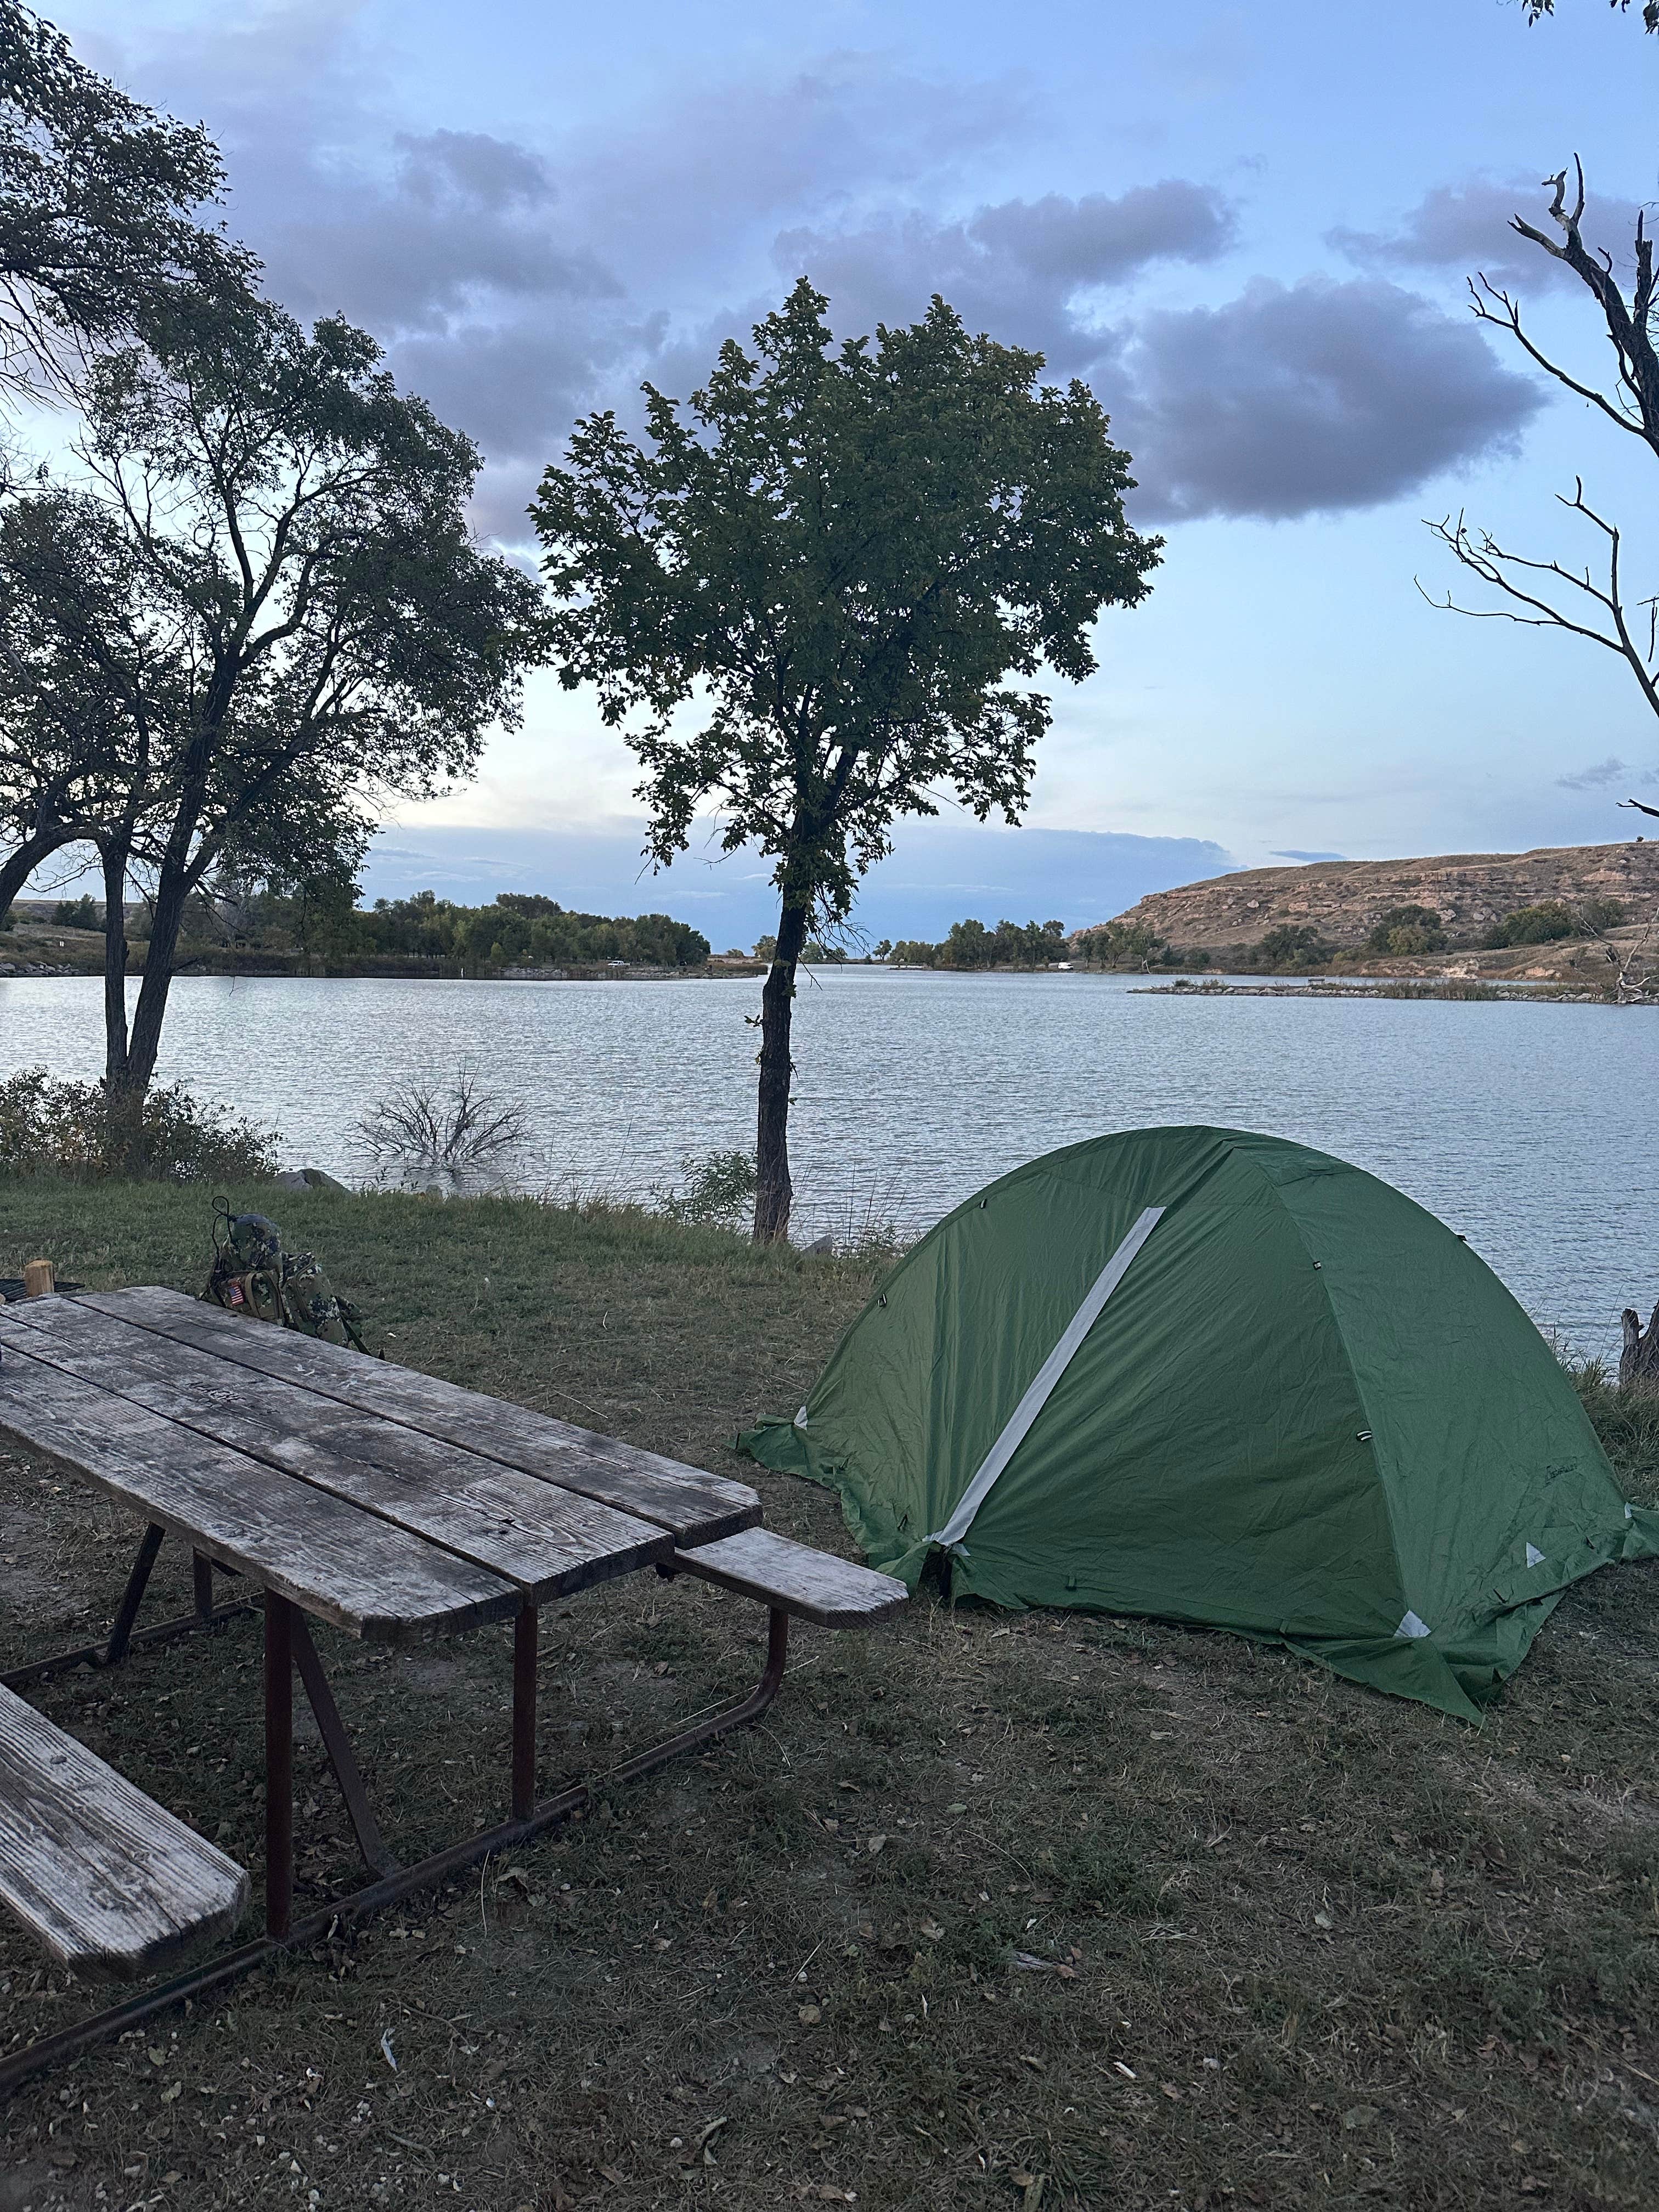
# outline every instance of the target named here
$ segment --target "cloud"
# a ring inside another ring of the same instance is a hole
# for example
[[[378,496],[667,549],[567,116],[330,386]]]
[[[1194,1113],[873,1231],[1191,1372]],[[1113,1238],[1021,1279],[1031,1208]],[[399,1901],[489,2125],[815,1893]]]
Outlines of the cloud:
[[[398,376],[479,440],[488,463],[475,512],[481,525],[517,540],[537,467],[557,454],[576,416],[610,404],[632,421],[642,375],[682,394],[705,375],[720,338],[746,330],[778,290],[757,296],[769,263],[783,283],[805,268],[828,293],[842,331],[917,314],[939,289],[974,326],[1043,351],[1057,374],[1090,377],[1135,459],[1138,516],[1297,515],[1374,505],[1487,453],[1509,451],[1539,398],[1528,381],[1499,368],[1480,334],[1380,274],[1286,286],[1260,278],[1224,304],[1135,315],[1124,295],[1152,270],[1212,267],[1237,246],[1237,211],[1214,186],[1174,176],[1121,191],[1010,199],[957,216],[965,179],[1001,142],[1031,140],[1040,119],[1019,77],[924,77],[882,54],[828,54],[809,67],[683,86],[603,131],[566,131],[533,147],[483,131],[397,131],[366,8],[301,0],[210,30],[144,31],[105,64],[174,111],[209,115],[230,164],[233,224],[265,258],[272,291],[301,313],[340,310],[376,332]],[[1469,186],[1449,213],[1433,195],[1397,235],[1352,234],[1352,251],[1379,256],[1440,253],[1474,207]]]
[[[777,894],[771,883],[771,866],[751,849],[721,858],[712,823],[696,824],[691,850],[659,874],[641,860],[645,822],[615,817],[583,825],[526,830],[474,827],[417,820],[392,826],[373,842],[365,867],[365,896],[402,896],[424,887],[471,904],[487,901],[503,890],[538,890],[579,910],[611,914],[669,913],[703,930],[718,946],[750,944],[777,924]],[[951,922],[973,915],[992,926],[1000,918],[1059,918],[1073,927],[1110,919],[1150,893],[1226,872],[1237,865],[1225,848],[1209,840],[1027,827],[1015,830],[936,820],[901,823],[893,854],[872,869],[861,889],[854,921],[870,937],[942,939]]]
[[[1432,476],[1492,454],[1514,453],[1521,429],[1542,402],[1533,382],[1499,366],[1479,331],[1417,295],[1378,279],[1306,278],[1291,286],[1258,277],[1227,305],[1150,314],[1125,358],[1126,386],[1115,409],[1142,485],[1136,512],[1150,519],[1227,515],[1279,519],[1376,505],[1413,489]]]
[[[851,334],[921,314],[935,292],[945,296],[969,325],[1041,349],[1057,373],[1079,374],[1117,349],[1118,336],[1091,319],[1086,295],[1103,289],[1124,287],[1158,262],[1208,263],[1220,258],[1234,243],[1237,221],[1232,206],[1212,187],[1168,178],[1119,195],[1052,196],[984,206],[961,222],[944,222],[915,210],[876,216],[855,227],[836,229],[802,228],[781,232],[773,248],[774,262],[786,282],[805,272],[829,296],[836,328]]]
[[[1326,241],[1361,269],[1374,271],[1445,268],[1470,276],[1482,271],[1494,287],[1523,294],[1553,286],[1574,286],[1578,281],[1570,270],[1514,231],[1510,219],[1518,214],[1553,237],[1547,213],[1553,188],[1531,179],[1497,182],[1477,178],[1458,185],[1443,185],[1431,188],[1393,231],[1361,231],[1340,227],[1326,233]],[[1627,253],[1638,211],[1635,204],[1620,198],[1592,197],[1583,225],[1589,242],[1607,245],[1618,259]]]
[[[636,111],[627,127],[564,132],[534,149],[487,131],[389,130],[386,90],[361,9],[302,0],[234,24],[143,34],[99,58],[125,80],[175,112],[206,113],[228,161],[234,226],[265,260],[269,289],[298,314],[343,312],[380,338],[396,374],[480,441],[493,468],[480,519],[518,529],[534,465],[552,458],[579,412],[623,398],[662,356],[675,316],[702,319],[742,268],[746,289],[781,223],[874,195],[950,187],[958,165],[1030,127],[1031,96],[1018,76],[939,79],[898,69],[884,55],[830,54],[808,68],[691,86]]]
[[[1348,857],[1340,853],[1291,849],[1274,851],[1270,856],[1297,863],[1312,863],[1345,860]]]
[[[782,232],[773,250],[781,276],[807,273],[830,296],[836,328],[849,332],[917,313],[938,290],[975,327],[1041,350],[1055,373],[1090,377],[1134,459],[1137,519],[1150,520],[1218,514],[1284,518],[1375,506],[1484,456],[1514,451],[1521,428],[1542,402],[1532,381],[1500,366],[1482,333],[1413,291],[1380,278],[1308,278],[1291,287],[1258,277],[1225,305],[1101,319],[1101,297],[1161,262],[1213,263],[1236,244],[1236,210],[1213,189],[1174,178],[1117,196],[1007,201],[951,224],[910,210],[839,228]]]
[[[1650,784],[1659,780],[1659,773],[1651,769],[1639,770],[1613,755],[1605,760],[1555,780],[1558,787],[1577,791],[1598,791],[1620,784]]]
[[[1018,76],[945,78],[902,70],[884,53],[836,52],[778,77],[744,73],[721,83],[684,88],[672,101],[639,113],[632,130],[568,140],[559,167],[569,207],[588,234],[601,236],[637,285],[697,286],[769,240],[781,221],[823,220],[826,210],[866,207],[896,196],[958,197],[964,170],[979,167],[1002,146],[1028,137],[1037,119],[1031,90]]]

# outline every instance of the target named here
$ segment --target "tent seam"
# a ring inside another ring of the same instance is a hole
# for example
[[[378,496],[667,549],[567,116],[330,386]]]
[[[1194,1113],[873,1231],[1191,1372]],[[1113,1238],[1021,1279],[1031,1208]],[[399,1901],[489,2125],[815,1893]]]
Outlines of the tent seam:
[[[1366,1449],[1382,1498],[1402,1607],[1402,1620],[1411,1607],[1399,1541],[1393,1499],[1382,1473],[1375,1440],[1375,1424],[1347,1336],[1324,1275],[1323,1264],[1315,1263],[1301,1222],[1283,1198],[1281,1187],[1269,1176],[1259,1161],[1252,1158],[1249,1164],[1262,1182],[1268,1186],[1315,1271],[1322,1273],[1321,1292],[1342,1352],[1368,1432]]]

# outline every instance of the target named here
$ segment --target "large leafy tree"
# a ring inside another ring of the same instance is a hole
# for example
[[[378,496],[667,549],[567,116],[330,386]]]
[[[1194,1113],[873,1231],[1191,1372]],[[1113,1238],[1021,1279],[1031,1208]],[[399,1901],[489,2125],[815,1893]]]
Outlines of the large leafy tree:
[[[844,925],[862,872],[886,852],[898,817],[933,813],[947,787],[978,817],[1019,818],[1051,705],[1035,681],[1045,667],[1075,683],[1096,668],[1090,630],[1103,607],[1139,603],[1159,545],[1125,524],[1127,457],[1109,441],[1107,419],[1086,386],[1042,387],[1041,356],[974,336],[939,298],[921,323],[834,345],[823,298],[803,277],[781,308],[756,327],[752,353],[731,342],[686,408],[647,385],[647,443],[636,445],[606,412],[579,423],[564,466],[548,470],[532,513],[545,550],[555,655],[565,686],[594,685],[605,720],[623,729],[644,768],[651,857],[664,866],[685,848],[697,811],[714,808],[728,852],[752,843],[773,860],[781,908],[775,949],[762,997],[755,1237],[787,1234],[793,1197],[787,1144],[795,969],[810,930]]]
[[[118,927],[108,931],[107,1073],[112,1100],[135,1111],[153,1074],[188,902],[221,873],[298,880],[335,873],[362,848],[367,803],[378,793],[419,794],[471,768],[491,724],[514,718],[521,671],[542,645],[541,597],[531,579],[472,542],[465,514],[479,461],[472,445],[392,383],[370,337],[335,319],[306,330],[276,307],[246,301],[154,327],[149,344],[106,351],[85,377],[78,488],[20,497],[0,538],[0,630],[32,640],[34,657],[10,662],[16,707],[43,729],[73,707],[80,785],[36,832],[98,848],[112,921],[131,879],[147,893],[150,921],[143,980],[128,1030]],[[38,782],[12,804],[14,841],[45,801]],[[65,670],[79,669],[81,691],[65,702],[55,689]]]
[[[76,59],[62,33],[15,0],[0,0],[0,391],[17,394],[57,380],[64,349],[131,332],[160,308],[189,296],[245,287],[255,265],[251,257],[198,221],[199,210],[221,194],[224,176],[217,151],[204,130],[156,114]]]

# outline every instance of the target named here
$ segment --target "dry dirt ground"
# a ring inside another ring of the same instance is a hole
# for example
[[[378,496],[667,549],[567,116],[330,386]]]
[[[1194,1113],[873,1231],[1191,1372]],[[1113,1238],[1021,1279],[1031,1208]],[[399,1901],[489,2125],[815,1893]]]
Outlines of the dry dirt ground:
[[[1053,2208],[1650,2207],[1659,2203],[1659,1580],[1631,1566],[1578,1587],[1481,1731],[1350,1686],[1267,1647],[1127,1620],[951,1611],[920,1600],[895,1628],[860,1638],[800,1632],[783,1696],[763,1723],[677,1770],[615,1793],[592,1818],[25,2088],[0,2119],[0,2212],[453,2206],[464,2212],[676,2207]],[[319,1248],[397,1356],[732,1473],[731,1431],[757,1412],[791,1407],[873,1279],[860,1264],[769,1254],[635,1216],[397,1200],[286,1200],[282,1218]],[[583,1596],[544,1620],[544,1778],[605,1767],[757,1672],[762,1616],[734,1598],[644,1576]],[[60,1722],[257,1871],[260,1836],[258,1629],[249,1619],[109,1674],[65,1675],[33,1693]],[[319,1638],[386,1827],[406,1852],[503,1811],[509,1653],[497,1631],[403,1657]],[[0,1458],[0,1665],[86,1635],[114,1602],[135,1529],[74,1485],[19,1455]],[[208,1209],[189,1194],[11,1188],[0,1196],[0,1274],[44,1249],[79,1280],[198,1282]],[[0,1931],[0,2049],[73,2019],[91,1996]],[[347,1832],[313,1732],[297,1748],[302,1903],[351,1878]],[[1595,1408],[1637,1494],[1654,1498],[1659,1421],[1598,1393]],[[772,1524],[845,1549],[833,1500],[760,1474]],[[185,1604],[187,1563],[164,1552],[161,1604]]]

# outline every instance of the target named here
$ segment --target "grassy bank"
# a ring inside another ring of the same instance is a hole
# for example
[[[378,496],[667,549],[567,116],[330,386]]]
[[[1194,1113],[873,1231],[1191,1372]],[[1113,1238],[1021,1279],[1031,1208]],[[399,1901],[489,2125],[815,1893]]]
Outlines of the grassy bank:
[[[765,1723],[523,1854],[36,2086],[0,2122],[0,2207],[518,2206],[948,2207],[1646,2206],[1659,2199],[1659,1757],[1653,1746],[1659,1585],[1646,1566],[1601,1575],[1569,1594],[1483,1732],[1366,1692],[1267,1649],[1137,1621],[913,1608],[894,1631],[860,1639],[801,1633],[786,1692]],[[756,1413],[792,1408],[873,1279],[860,1263],[773,1253],[634,1214],[263,1194],[265,1207],[318,1251],[395,1357],[709,1467],[739,1473],[725,1440]],[[576,1600],[546,1621],[544,1772],[603,1767],[758,1670],[758,1614],[710,1590],[640,1577]],[[252,1621],[107,1677],[66,1677],[38,1693],[63,1723],[257,1869],[258,1634]],[[320,1638],[392,1837],[407,1850],[499,1813],[508,1705],[504,1634],[391,1659]],[[132,1530],[82,1492],[19,1455],[0,1458],[0,1664],[80,1633],[112,1605]],[[10,1187],[0,1194],[0,1275],[41,1250],[82,1282],[200,1284],[209,1253],[207,1200],[183,1192]],[[299,1748],[302,1894],[351,1873],[344,1827],[315,1741]],[[85,2000],[0,1932],[0,2035],[57,2025]],[[1592,1407],[1637,1496],[1659,1498],[1659,1420],[1600,1389]],[[752,1470],[775,1527],[845,1548],[832,1500]],[[185,1602],[188,1575],[164,1552],[171,1599]]]

